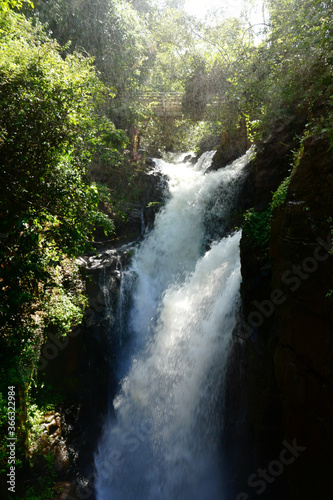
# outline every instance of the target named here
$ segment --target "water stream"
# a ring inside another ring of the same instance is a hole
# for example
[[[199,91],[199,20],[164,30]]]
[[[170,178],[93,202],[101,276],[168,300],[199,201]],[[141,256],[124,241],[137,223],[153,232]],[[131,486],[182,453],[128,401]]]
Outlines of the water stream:
[[[206,172],[212,161],[212,154],[206,154],[194,166],[189,163],[171,163],[161,160],[156,160],[156,166],[169,180],[167,202],[156,218],[154,229],[145,237],[135,253],[127,278],[131,283],[131,308],[122,324],[126,324],[125,345],[119,367],[120,388],[107,421],[95,460],[97,475],[96,487],[98,500],[223,500],[219,439],[223,422],[223,384],[226,362],[231,343],[240,284],[239,231],[214,241],[214,224],[221,228],[229,217],[251,153],[249,153],[224,169],[214,172]]]

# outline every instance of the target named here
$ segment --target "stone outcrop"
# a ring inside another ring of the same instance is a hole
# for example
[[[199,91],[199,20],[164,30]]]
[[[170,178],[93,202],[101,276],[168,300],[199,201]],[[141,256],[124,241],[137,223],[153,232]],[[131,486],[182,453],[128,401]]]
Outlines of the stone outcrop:
[[[248,403],[248,418],[242,429],[247,426],[247,450],[250,463],[243,465],[244,477],[236,479],[236,491],[243,491],[251,498],[257,498],[259,489],[249,485],[248,478],[260,467],[266,469],[269,464],[278,460],[286,442],[292,447],[295,442],[302,451],[295,452],[295,460],[275,477],[271,474],[271,483],[267,481],[265,491],[260,494],[261,499],[291,500],[319,498],[329,500],[333,495],[332,469],[333,463],[331,451],[333,444],[333,327],[332,298],[326,296],[332,288],[333,267],[332,258],[329,254],[331,247],[331,218],[333,211],[333,155],[328,141],[324,138],[306,141],[296,170],[290,181],[286,202],[273,211],[270,250],[268,258],[260,259],[244,234],[241,243],[243,316],[248,326],[250,317],[254,326],[247,330],[241,343],[241,357],[244,367],[243,383],[236,381],[236,387],[230,382],[229,394],[232,390],[246,395]],[[286,125],[278,127],[269,139],[259,148],[252,166],[249,182],[252,187],[252,205],[259,211],[269,203],[272,193],[291,170],[291,150],[295,148],[294,131],[298,123],[291,119]]]
[[[102,204],[99,208],[114,221],[116,233],[116,236],[111,237],[106,237],[102,228],[98,229],[95,233],[95,240],[97,248],[106,247],[118,247],[126,243],[135,241],[142,236],[144,230],[152,226],[155,216],[160,207],[163,202],[166,185],[164,177],[158,171],[153,171],[152,167],[155,162],[151,159],[147,158],[146,160],[134,161],[126,163],[120,167],[113,167],[102,164],[94,164],[91,168],[90,177],[92,181],[104,184],[106,187],[115,192],[114,198],[117,208],[108,204]]]
[[[230,164],[245,153],[250,146],[247,136],[246,127],[245,122],[242,122],[238,130],[237,130],[232,134],[228,134],[223,131],[221,138],[220,143],[216,149],[216,153],[213,159],[212,165],[209,170],[217,170],[226,166]]]
[[[332,459],[333,433],[333,319],[332,298],[326,296],[333,286],[333,259],[331,255],[331,216],[333,212],[333,155],[328,141],[324,139],[307,140],[304,145],[304,152],[290,183],[285,204],[274,213],[272,225],[271,242],[272,287],[281,290],[285,299],[276,309],[279,337],[274,356],[275,372],[281,396],[285,437],[290,440],[296,439],[299,444],[305,446],[306,450],[290,470],[290,481],[292,498],[315,498],[327,499],[333,498]]]

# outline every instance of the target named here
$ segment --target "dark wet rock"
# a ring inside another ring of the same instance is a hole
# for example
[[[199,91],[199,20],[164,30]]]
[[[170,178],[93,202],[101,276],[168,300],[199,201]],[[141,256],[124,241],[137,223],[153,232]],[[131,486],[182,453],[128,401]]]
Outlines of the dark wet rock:
[[[154,166],[155,164],[154,160],[151,158],[147,158],[146,160],[146,164],[149,166]]]
[[[303,155],[290,183],[285,204],[275,212],[272,225],[271,247],[272,287],[283,291],[285,301],[276,309],[279,337],[274,359],[275,371],[280,391],[284,415],[285,436],[290,440],[296,439],[299,444],[307,448],[290,472],[291,489],[294,498],[312,498],[331,499],[333,494],[333,481],[331,472],[333,465],[332,451],[333,441],[333,318],[332,299],[326,296],[332,288],[333,258],[329,254],[331,246],[331,231],[329,219],[333,211],[333,155],[328,141],[323,138],[305,141]]]
[[[257,465],[264,468],[273,460],[277,460],[283,448],[282,442],[295,443],[306,449],[283,472],[284,484],[280,493],[275,483],[261,495],[262,499],[312,499],[316,497],[329,500],[333,494],[332,470],[333,422],[333,327],[332,300],[326,296],[332,287],[333,265],[329,256],[331,232],[329,218],[333,212],[333,158],[329,143],[325,138],[305,141],[303,154],[289,185],[286,202],[273,212],[270,255],[259,261],[249,239],[244,234],[241,241],[242,283],[242,302],[244,318],[248,325],[251,313],[256,312],[257,325],[252,327],[243,344],[243,354],[247,376],[246,387],[249,415],[249,457],[255,460],[254,473]],[[249,179],[252,190],[252,205],[259,211],[270,201],[272,193],[290,172],[292,156],[291,150],[298,147],[294,133],[299,125],[297,118],[291,117],[289,122],[276,127],[270,138],[259,147]],[[278,303],[272,305],[272,297],[279,297]],[[247,476],[241,486],[246,490]]]
[[[222,136],[219,144],[216,149],[216,153],[214,156],[211,167],[206,171],[212,171],[217,170],[226,166],[230,164],[244,154],[250,146],[247,136],[246,128],[244,123],[235,133],[231,134],[222,133]]]

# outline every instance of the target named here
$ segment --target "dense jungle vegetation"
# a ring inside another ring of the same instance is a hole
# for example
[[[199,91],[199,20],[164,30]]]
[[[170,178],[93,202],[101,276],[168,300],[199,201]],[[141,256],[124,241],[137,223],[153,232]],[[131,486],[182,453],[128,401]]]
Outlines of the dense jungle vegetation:
[[[333,4],[331,0],[265,0],[259,21],[252,21],[251,12],[258,8],[249,0],[245,1],[242,17],[226,17],[222,11],[208,12],[205,19],[199,20],[186,12],[183,0],[61,0],[9,1],[0,0],[0,295],[0,392],[1,471],[7,473],[7,386],[15,387],[18,466],[27,469],[31,460],[31,444],[40,412],[55,404],[55,396],[42,396],[43,376],[37,369],[41,348],[50,332],[61,338],[82,320],[86,302],[82,283],[75,259],[93,246],[96,228],[112,236],[117,230],[117,221],[126,218],[126,203],[135,199],[139,172],[145,170],[146,156],[161,154],[166,150],[201,151],[218,147],[225,138],[244,129],[250,143],[268,137],[274,127],[296,116],[304,125],[299,141],[300,149],[304,137],[326,135],[333,142]],[[156,112],[156,102],[141,97],[157,92],[177,94],[182,104],[182,116],[164,121]],[[107,172],[107,181],[102,184],[94,182],[93,169]]]

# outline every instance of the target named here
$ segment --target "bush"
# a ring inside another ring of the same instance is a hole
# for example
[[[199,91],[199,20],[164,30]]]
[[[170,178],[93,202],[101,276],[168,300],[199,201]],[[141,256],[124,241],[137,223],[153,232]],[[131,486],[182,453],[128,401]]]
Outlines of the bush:
[[[270,240],[271,218],[271,207],[269,206],[258,212],[253,209],[247,210],[244,215],[245,221],[243,227],[243,232],[248,241],[252,246],[258,259],[265,259],[268,255]]]
[[[286,177],[279,186],[277,190],[273,193],[271,205],[272,210],[284,204],[284,203],[286,199],[287,193],[291,178],[291,174],[290,176]]]

